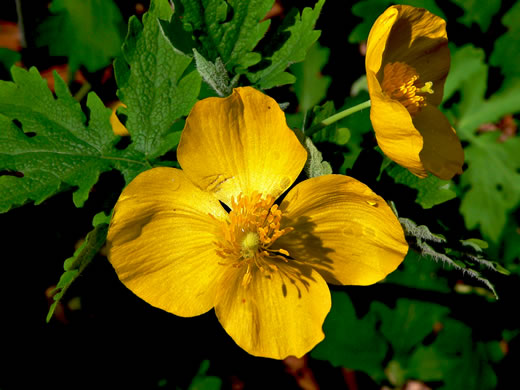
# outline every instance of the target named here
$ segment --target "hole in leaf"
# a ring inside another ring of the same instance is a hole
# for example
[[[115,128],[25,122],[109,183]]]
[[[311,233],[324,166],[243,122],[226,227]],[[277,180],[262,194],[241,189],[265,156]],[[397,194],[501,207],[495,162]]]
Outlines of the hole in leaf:
[[[226,1],[222,3],[222,4],[219,11],[223,13],[218,17],[219,23],[219,24],[223,24],[228,23],[233,19],[234,14],[234,10],[232,6],[230,5],[228,1]],[[225,16],[223,15],[224,13],[225,11]]]
[[[0,170],[0,177],[3,176],[12,176],[20,178],[24,177],[24,174],[21,172],[9,170]]]
[[[503,186],[501,184],[497,184],[496,186],[496,190],[500,192],[503,190]]]
[[[22,126],[23,127],[21,122],[19,120],[15,119],[13,119],[12,122],[18,129],[22,130]]]
[[[114,145],[115,148],[119,150],[123,150],[127,148],[131,143],[132,142],[131,138],[127,136],[122,136],[124,137],[120,137],[119,141]]]

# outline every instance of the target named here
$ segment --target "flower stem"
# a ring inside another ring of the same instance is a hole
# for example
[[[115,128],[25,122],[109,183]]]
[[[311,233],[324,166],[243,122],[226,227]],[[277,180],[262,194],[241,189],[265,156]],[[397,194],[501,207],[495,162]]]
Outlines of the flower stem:
[[[364,102],[337,113],[327,118],[315,125],[309,128],[305,133],[308,136],[310,136],[327,126],[331,125],[331,124],[340,120],[354,113],[371,106],[371,101],[369,100]]]

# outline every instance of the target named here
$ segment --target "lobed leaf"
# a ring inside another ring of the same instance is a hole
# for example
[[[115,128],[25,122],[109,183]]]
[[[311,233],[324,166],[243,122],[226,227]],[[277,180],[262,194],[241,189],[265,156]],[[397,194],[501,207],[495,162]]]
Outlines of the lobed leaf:
[[[516,2],[502,18],[502,24],[508,28],[507,32],[498,38],[495,42],[494,47],[489,60],[491,65],[496,66],[501,68],[503,74],[507,77],[520,77],[520,71],[518,64],[520,61],[520,25],[518,21],[520,17],[520,3]]]
[[[76,70],[83,64],[92,73],[110,64],[113,58],[119,54],[122,41],[122,27],[124,23],[118,7],[110,0],[53,0],[49,9],[52,14],[40,27],[39,45],[48,45],[50,54],[54,56],[67,56],[71,69]]]
[[[75,251],[74,255],[66,260],[64,264],[64,272],[56,286],[53,297],[53,302],[49,310],[47,317],[47,323],[51,319],[56,307],[68,289],[77,278],[89,264],[105,243],[108,230],[108,223],[103,222],[96,225],[92,231],[88,233],[82,245]]]
[[[4,212],[15,206],[19,206],[31,200],[38,204],[65,188],[74,187],[73,199],[76,206],[80,208],[88,197],[89,192],[101,173],[115,168],[121,170],[128,180],[147,167],[138,154],[129,150],[124,151],[113,148],[119,137],[115,136],[109,121],[111,110],[105,107],[98,97],[93,93],[88,94],[87,107],[90,113],[87,119],[78,102],[74,100],[62,79],[54,73],[56,99],[34,67],[28,71],[17,67],[12,67],[13,82],[0,81],[0,212]]]
[[[304,61],[291,65],[290,69],[296,78],[294,89],[299,105],[299,110],[304,112],[312,108],[320,102],[325,97],[329,85],[331,81],[330,77],[322,75],[321,70],[326,64],[328,60],[330,49],[321,47],[317,41],[310,48],[306,56]]]
[[[236,68],[246,68],[259,62],[261,58],[260,54],[252,52],[258,43],[262,39],[270,25],[270,20],[261,22],[273,5],[273,0],[254,0],[250,1],[232,0],[180,0],[177,2],[183,6],[182,17],[185,28],[195,36],[199,46],[198,50],[204,58],[214,63],[219,57],[226,66],[227,70],[234,73]]]
[[[318,0],[313,9],[307,7],[302,11],[301,15],[295,10],[285,18],[276,35],[273,40],[278,45],[280,45],[278,49],[268,54],[264,57],[268,64],[259,70],[247,72],[247,76],[251,82],[261,89],[267,89],[286,84],[294,83],[295,79],[294,75],[284,71],[290,65],[304,60],[307,52],[313,43],[317,40],[321,33],[320,31],[314,30],[315,25],[325,1],[326,0]]]
[[[406,169],[398,165],[393,163],[386,171],[394,180],[396,183],[403,184],[413,189],[417,190],[416,202],[425,209],[429,209],[436,205],[441,204],[456,197],[456,195],[452,181],[442,180],[433,175],[429,175],[427,178],[421,179],[411,173]]]
[[[131,136],[133,149],[141,153],[148,159],[154,159],[175,147],[178,142],[178,136],[172,126],[183,116],[187,115],[196,101],[200,90],[201,78],[197,71],[190,67],[192,58],[174,48],[162,28],[160,20],[170,21],[172,12],[167,0],[153,0],[149,12],[143,15],[143,24],[133,15],[129,21],[129,31],[122,48],[123,57],[116,60],[114,64],[119,98],[126,106],[127,119],[125,124]]]
[[[493,16],[499,11],[501,4],[501,0],[493,0],[482,2],[475,0],[451,0],[464,10],[463,16],[459,17],[457,21],[469,27],[474,23],[478,24],[483,33],[487,31],[491,23]]]
[[[370,313],[359,319],[357,315],[355,309],[348,295],[342,292],[332,292],[332,308],[324,323],[325,340],[316,346],[311,353],[312,358],[330,361],[333,366],[341,366],[356,370],[360,370],[375,376],[380,376],[381,367],[388,349],[388,344],[376,329],[376,317]]]

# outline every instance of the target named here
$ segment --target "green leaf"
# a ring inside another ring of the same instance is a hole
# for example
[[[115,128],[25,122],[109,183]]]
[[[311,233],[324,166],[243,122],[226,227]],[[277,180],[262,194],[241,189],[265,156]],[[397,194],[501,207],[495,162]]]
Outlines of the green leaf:
[[[325,321],[324,326],[325,339],[312,350],[311,355],[314,359],[327,360],[334,366],[340,366],[355,370],[360,370],[377,377],[382,375],[382,363],[389,347],[376,329],[376,318],[370,313],[362,318],[358,318],[353,305],[348,295],[342,292],[332,292],[332,308]]]
[[[460,138],[471,143],[465,149],[465,157],[468,167],[461,177],[461,188],[468,190],[462,195],[461,211],[468,229],[479,228],[485,238],[498,244],[508,213],[519,204],[520,174],[518,170],[520,165],[520,156],[517,152],[519,140],[515,137],[501,143],[497,142],[497,134],[489,134],[476,135],[477,129],[483,124],[496,122],[505,115],[520,112],[520,78],[505,83],[503,88],[489,98],[485,98],[487,83],[487,66],[483,62],[483,51],[467,46],[458,50],[454,56],[454,72],[458,77],[448,78],[451,91],[460,90],[461,102],[452,108],[452,115],[457,118],[455,126]]]
[[[391,0],[363,0],[356,3],[352,7],[352,13],[364,20],[353,29],[348,39],[350,43],[359,43],[368,39],[369,32],[373,24],[376,20],[387,8],[396,3]],[[435,0],[402,0],[398,4],[411,5],[415,7],[425,8],[440,17],[445,18],[444,14],[440,8],[436,5]]]
[[[235,73],[235,67],[246,68],[255,64],[261,60],[260,54],[252,52],[258,43],[262,39],[270,25],[270,20],[259,23],[266,15],[273,5],[273,0],[253,0],[249,1],[233,0],[179,0],[183,7],[182,18],[185,28],[197,36],[198,45],[197,49],[203,57],[212,62],[220,57],[228,71]]]
[[[420,204],[425,209],[429,209],[436,205],[441,204],[456,197],[453,183],[450,181],[440,179],[435,176],[431,175],[423,179],[419,178],[411,173],[406,169],[396,164],[391,164],[391,166],[385,170],[394,180],[397,183],[406,185],[409,187],[417,190],[416,203]]]
[[[520,77],[520,70],[517,65],[520,61],[520,27],[518,20],[520,17],[520,3],[516,2],[502,18],[502,24],[508,28],[508,31],[497,39],[489,60],[490,64],[501,68],[503,74],[507,77]]]
[[[165,35],[159,22],[159,18],[171,19],[172,8],[166,7],[167,0],[154,0],[149,12],[143,15],[143,24],[134,16],[129,19],[129,30],[123,48],[123,58],[118,58],[114,64],[120,100],[126,104],[127,119],[125,124],[131,136],[133,149],[145,155],[147,159],[153,159],[160,156],[175,146],[178,140],[172,127],[181,117],[187,115],[194,104],[200,91],[201,77],[195,69],[189,68],[192,58],[175,49]],[[162,8],[155,4],[163,4]],[[169,15],[164,15],[169,11]]]
[[[435,291],[449,294],[452,290],[449,286],[446,278],[439,276],[439,272],[444,266],[440,263],[424,258],[414,250],[410,250],[401,266],[385,278],[385,282],[399,285],[414,289]]]
[[[5,70],[9,70],[16,62],[21,61],[21,55],[19,52],[11,50],[7,48],[0,47],[0,64]],[[3,71],[1,67],[0,66],[0,71]]]
[[[330,174],[332,173],[332,169],[330,164],[328,162],[324,161],[321,153],[316,147],[313,143],[310,137],[306,137],[304,143],[304,147],[306,148],[308,155],[304,170],[309,178]]]
[[[443,326],[437,337],[430,348],[437,350],[435,356],[431,353],[430,358],[441,359],[451,363],[445,365],[438,361],[433,364],[442,369],[442,380],[445,384],[438,389],[447,390],[452,390],[461,389],[490,390],[496,388],[496,376],[490,363],[491,354],[488,352],[487,343],[476,341],[472,339],[472,332],[470,328],[461,322],[450,318],[445,318],[442,323]],[[412,367],[422,364],[418,360],[410,362]]]
[[[475,138],[473,143],[465,149],[466,160],[468,164],[468,168],[461,177],[461,187],[468,189],[462,200],[460,210],[465,219],[466,227],[470,229],[480,228],[483,236],[498,244],[507,220],[507,217],[520,201],[520,153],[520,140],[517,136],[502,143],[497,142],[498,134],[484,134]]]
[[[461,7],[464,11],[463,15],[456,20],[470,28],[473,23],[478,23],[483,33],[487,31],[491,23],[493,16],[499,11],[501,4],[501,0],[491,0],[484,2],[476,0],[453,0],[454,3]]]
[[[348,150],[344,155],[344,163],[340,170],[341,173],[345,173],[347,169],[352,168],[362,150],[361,144],[366,133],[371,133],[373,130],[370,118],[370,109],[365,109],[343,119],[338,123],[338,127],[343,127],[349,129],[350,136],[346,146]],[[369,100],[368,92],[362,91],[355,96],[346,98],[345,102],[342,108],[337,111],[341,111]]]
[[[222,381],[219,377],[213,376],[207,376],[206,374],[209,368],[209,360],[204,360],[201,364],[198,372],[192,381],[187,390],[220,390],[222,386]]]
[[[402,298],[397,300],[396,309],[392,309],[385,305],[379,302],[374,302],[371,306],[371,310],[375,311],[380,317],[382,322],[380,331],[391,344],[396,355],[406,355],[415,347],[424,340],[426,336],[433,332],[434,324],[438,322],[450,312],[449,308],[439,305],[431,303]]]
[[[90,113],[88,119],[84,114],[79,103],[74,100],[62,79],[54,73],[56,99],[34,67],[28,71],[14,66],[11,71],[14,82],[0,81],[0,212],[4,212],[15,206],[21,205],[31,200],[37,204],[64,189],[74,187],[73,199],[76,206],[81,207],[87,198],[90,190],[97,181],[100,173],[116,168],[121,170],[127,181],[149,166],[143,161],[142,156],[130,150],[119,150],[113,147],[120,137],[114,135],[109,120],[111,110],[105,107],[94,93],[88,94],[87,107]]]
[[[464,82],[471,80],[482,71],[487,72],[487,68],[484,61],[485,59],[485,53],[483,49],[474,47],[475,46],[469,44],[458,48],[450,44],[451,58],[451,63],[450,70],[444,88],[444,99],[445,101],[452,97],[455,92],[463,86]]]
[[[518,66],[520,59],[520,25],[518,21],[520,17],[520,3],[516,1],[506,14],[502,17],[502,24],[508,28],[507,32],[498,38],[495,42],[494,48],[489,60],[491,65],[500,67],[503,74],[507,77],[520,77],[520,70]]]
[[[57,305],[71,285],[89,264],[105,243],[108,230],[108,223],[99,223],[91,232],[87,234],[85,240],[75,252],[73,256],[67,259],[64,264],[64,271],[54,291],[53,302],[49,310],[47,317],[47,323],[51,319]]]
[[[91,72],[98,70],[110,64],[113,58],[119,54],[122,42],[123,20],[118,8],[112,0],[53,0],[50,7],[52,15],[41,25],[40,36],[38,40],[38,45],[48,45],[52,56],[68,56],[70,68],[74,71],[83,65]]]
[[[299,103],[299,110],[304,112],[310,109],[319,103],[325,97],[329,85],[331,81],[330,77],[321,75],[321,70],[326,64],[328,60],[330,49],[322,47],[316,41],[308,51],[304,61],[299,63],[293,64],[290,68],[292,74],[296,77],[296,81],[294,85],[294,89]]]
[[[290,65],[304,60],[307,52],[311,46],[318,38],[321,32],[314,29],[325,0],[318,0],[313,9],[305,7],[300,16],[298,10],[293,10],[284,20],[273,40],[279,47],[277,50],[264,56],[264,60],[268,61],[268,65],[257,71],[247,73],[247,78],[260,89],[267,89],[286,84],[294,83],[295,76],[284,71]]]
[[[194,57],[197,69],[199,73],[206,83],[210,85],[217,94],[222,97],[230,95],[234,86],[235,86],[237,79],[233,81],[230,80],[225,67],[219,56],[214,63],[207,60],[194,49],[193,48]]]

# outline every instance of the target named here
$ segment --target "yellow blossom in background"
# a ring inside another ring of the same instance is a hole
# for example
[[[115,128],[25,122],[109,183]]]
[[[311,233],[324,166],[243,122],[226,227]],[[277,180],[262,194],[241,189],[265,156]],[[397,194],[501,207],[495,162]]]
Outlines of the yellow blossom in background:
[[[120,121],[116,114],[117,109],[122,106],[122,107],[126,107],[126,105],[119,101],[117,101],[110,105],[111,110],[112,108],[112,113],[110,117],[110,123],[111,123],[114,134],[121,136],[128,136],[130,135],[127,129],[126,128]]]
[[[228,98],[209,98],[198,102],[187,118],[177,153],[182,170],[173,168],[155,168],[140,174],[125,188],[115,207],[108,234],[109,258],[121,281],[138,296],[150,304],[179,316],[187,317],[200,315],[214,308],[220,323],[239,346],[252,355],[280,359],[293,355],[300,358],[324,338],[322,325],[332,303],[327,283],[338,284],[369,285],[381,280],[401,263],[408,249],[401,226],[386,202],[358,180],[342,175],[327,175],[306,180],[294,186],[280,202],[274,203],[295,181],[305,164],[307,154],[295,135],[286,125],[284,114],[274,100],[250,87],[238,88]]]
[[[369,34],[366,57],[366,71],[371,104],[370,116],[376,135],[378,145],[387,156],[419,177],[427,177],[428,171],[443,179],[450,179],[456,174],[462,173],[464,155],[460,141],[447,119],[437,107],[442,101],[444,85],[450,66],[450,56],[446,31],[445,21],[424,9],[403,5],[397,5],[389,8],[376,20]]]

